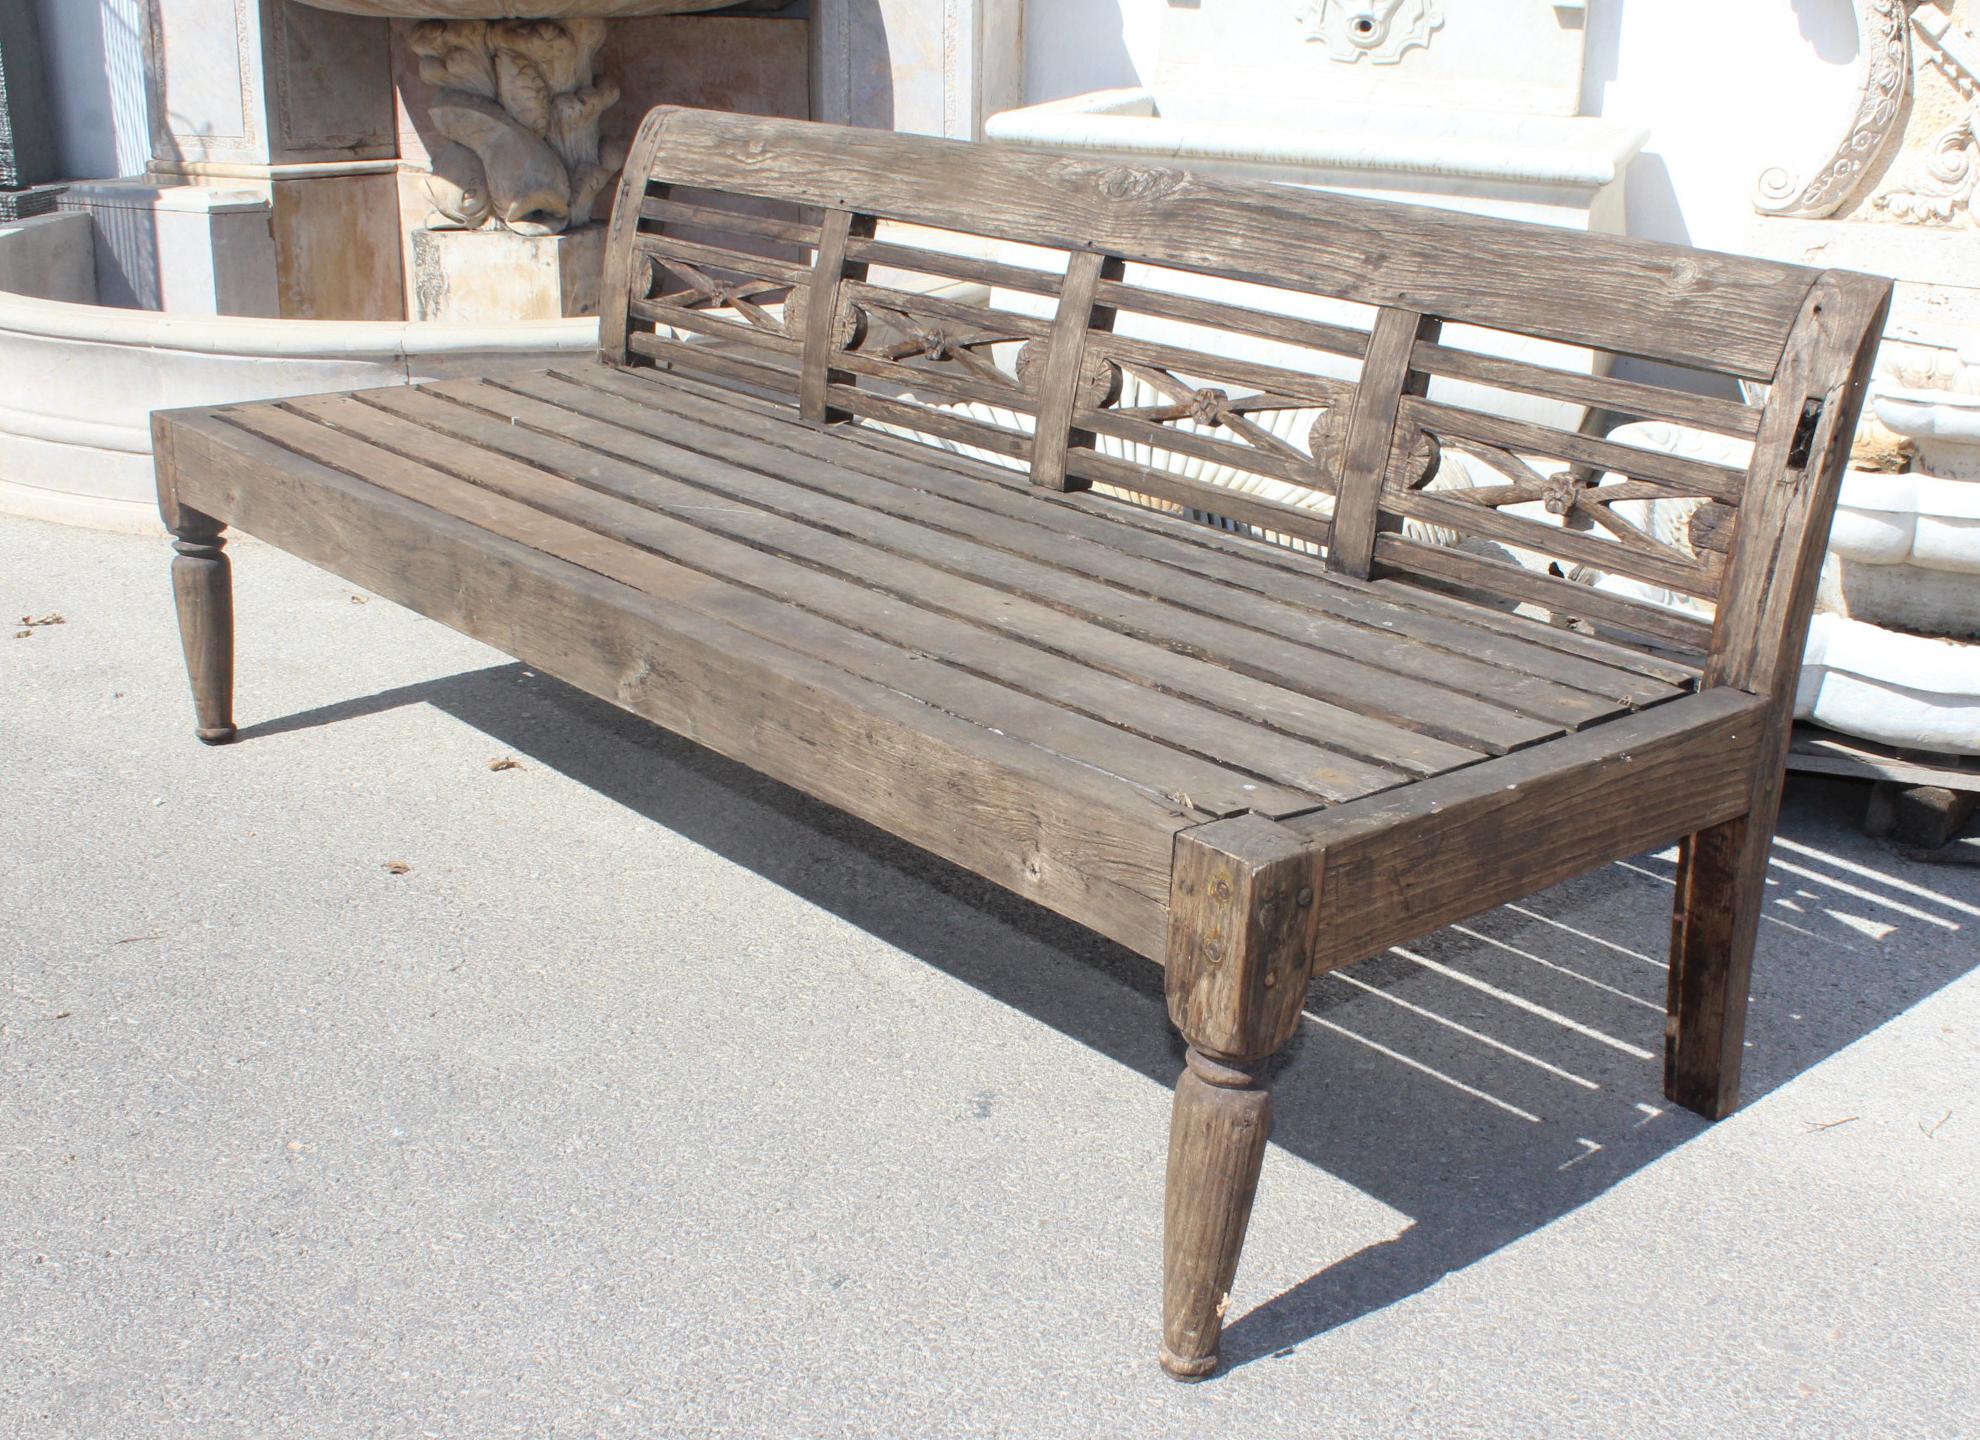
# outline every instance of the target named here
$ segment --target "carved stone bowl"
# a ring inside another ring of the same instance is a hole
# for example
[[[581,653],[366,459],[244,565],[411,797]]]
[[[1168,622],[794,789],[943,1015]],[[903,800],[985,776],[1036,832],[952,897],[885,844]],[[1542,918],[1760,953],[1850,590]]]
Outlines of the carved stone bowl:
[[[609,18],[707,11],[731,6],[737,0],[302,0],[317,8],[372,17],[461,20],[472,19],[565,19],[585,17]]]

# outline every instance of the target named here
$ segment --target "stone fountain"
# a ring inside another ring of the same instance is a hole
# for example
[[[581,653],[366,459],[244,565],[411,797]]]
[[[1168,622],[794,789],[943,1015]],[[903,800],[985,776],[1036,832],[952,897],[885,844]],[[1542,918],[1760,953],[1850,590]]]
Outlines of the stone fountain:
[[[600,58],[612,19],[700,12],[733,7],[735,0],[528,0],[520,6],[497,0],[303,0],[318,9],[405,22],[404,42],[417,59],[417,79],[430,90],[423,113],[439,140],[429,146],[427,171],[402,183],[401,207],[407,221],[412,319],[490,320],[500,316],[586,313],[594,308],[603,249],[600,215],[625,156],[623,142],[601,142],[601,122],[621,98],[620,86],[601,71]]]

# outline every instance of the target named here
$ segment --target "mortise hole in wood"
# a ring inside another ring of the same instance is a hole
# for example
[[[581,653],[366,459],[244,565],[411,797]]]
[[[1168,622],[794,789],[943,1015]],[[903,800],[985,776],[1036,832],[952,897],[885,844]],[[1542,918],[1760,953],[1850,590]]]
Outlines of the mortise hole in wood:
[[[1814,436],[1824,408],[1824,402],[1820,399],[1813,398],[1806,400],[1790,445],[1786,466],[1791,470],[1804,470],[1809,462]]]

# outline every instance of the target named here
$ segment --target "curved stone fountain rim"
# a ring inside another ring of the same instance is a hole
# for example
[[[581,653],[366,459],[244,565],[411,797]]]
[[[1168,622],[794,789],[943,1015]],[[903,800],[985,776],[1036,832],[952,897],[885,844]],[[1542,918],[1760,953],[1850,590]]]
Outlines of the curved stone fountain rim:
[[[596,318],[476,325],[440,322],[290,320],[149,312],[0,291],[0,359],[19,362],[20,372],[0,406],[0,512],[103,529],[156,533],[159,528],[150,482],[150,408],[264,399],[365,384],[386,384],[510,363],[551,363],[595,352],[598,334]],[[79,376],[103,377],[100,389],[86,394],[74,381]]]
[[[36,298],[0,290],[0,332],[24,333],[44,338],[226,355],[331,359],[562,349],[597,343],[597,317],[481,324],[422,321],[344,321],[177,314]]]

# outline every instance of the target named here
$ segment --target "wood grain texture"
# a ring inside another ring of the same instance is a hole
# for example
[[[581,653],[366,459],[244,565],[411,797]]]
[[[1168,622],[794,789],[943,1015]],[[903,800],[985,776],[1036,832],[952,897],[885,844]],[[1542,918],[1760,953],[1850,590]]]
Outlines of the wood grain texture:
[[[1688,698],[1401,790],[1282,822],[1311,844],[1321,873],[1316,970],[1338,968],[1599,865],[1658,846],[1745,812],[1769,716],[1765,700],[1723,689]]]
[[[1309,977],[1638,850],[1686,838],[1674,920],[1666,1088],[1709,1115],[1734,1104],[1746,989],[1795,674],[1821,551],[1889,288],[1860,277],[1266,185],[910,136],[663,108],[641,125],[608,233],[600,366],[161,415],[154,424],[161,512],[176,535],[175,590],[203,739],[231,738],[232,612],[222,526],[236,526],[901,837],[1168,965],[1168,1007],[1189,1048],[1172,1115],[1164,1232],[1164,1367],[1184,1379],[1211,1371],[1272,1124],[1260,1066],[1297,1033]],[[1518,544],[1535,474],[1526,453],[1639,476],[1646,492],[1708,496],[1701,561],[1548,491],[1550,513],[1591,520],[1616,544],[1563,528],[1530,548],[1722,598],[1715,624],[1393,532],[1404,514]],[[1430,375],[1755,439],[1746,474],[1427,400]],[[1468,324],[1772,383],[1766,408],[1457,350],[1439,336]],[[1358,361],[1359,382],[1110,332],[1116,307]],[[1146,286],[1161,268],[1373,306],[1372,332]],[[1094,435],[1336,494],[1310,511],[1098,455]],[[1470,502],[1423,493],[1431,432],[1513,474]],[[1044,270],[874,236],[884,220],[1032,246]],[[1039,315],[874,282],[869,265],[1024,292]],[[1328,558],[1201,526],[1163,504],[1331,547]],[[1035,416],[1036,434],[945,408],[971,402]],[[1319,409],[1304,451],[1261,419]],[[1539,605],[1590,634],[1493,608],[1510,599]],[[1696,651],[1698,663],[1611,638],[1608,629]],[[1067,482],[1100,482],[1158,502],[1137,507]],[[1123,374],[1156,397],[1120,406]]]
[[[1171,1020],[1194,1048],[1212,1058],[1241,1063],[1262,1060],[1289,1041],[1297,1026],[1314,952],[1319,870],[1312,842],[1302,833],[1258,815],[1247,815],[1178,832],[1172,878],[1166,989]]]
[[[1811,292],[1769,397],[1734,537],[1705,676],[1709,687],[1735,687],[1766,699],[1768,724],[1753,761],[1753,791],[1744,813],[1690,836],[1681,847],[1674,907],[1665,1053],[1665,1090],[1671,1099],[1713,1119],[1737,1108],[1746,1009],[1770,846],[1779,809],[1796,683],[1833,512],[1890,302],[1890,282],[1842,272],[1826,272]]]
[[[209,745],[232,743],[237,734],[233,718],[234,668],[234,620],[230,564],[220,522],[182,505],[178,507],[171,575],[177,615],[197,719],[196,738]]]
[[[1332,542],[1326,558],[1329,570],[1365,578],[1371,573],[1377,531],[1381,525],[1383,493],[1398,427],[1398,411],[1406,393],[1420,393],[1425,378],[1411,370],[1411,359],[1418,342],[1435,339],[1440,329],[1438,320],[1390,306],[1378,314],[1350,415],[1338,477]]]
[[[832,370],[831,357],[843,283],[848,279],[865,280],[867,272],[864,263],[848,263],[847,246],[856,228],[863,234],[871,234],[872,221],[843,210],[831,210],[824,217],[808,295],[806,332],[802,341],[802,366],[800,386],[800,415],[816,424],[851,418],[842,412],[828,412],[825,395],[830,384],[850,382],[850,375]]]
[[[459,406],[418,391],[294,402],[292,408],[317,429],[259,411],[240,422],[309,457],[363,474],[407,497],[477,519],[482,525],[632,586],[658,593],[956,715],[1139,787],[1184,809],[1220,816],[1255,808],[1287,814],[1313,807],[1316,797],[1260,778],[1367,790],[1401,782],[1401,775],[1259,730],[1079,665],[1070,658],[972,627],[932,606],[902,606],[897,596],[861,583],[875,566],[857,565],[836,573],[804,563],[805,543],[781,550],[767,531],[720,532],[696,523],[711,507],[707,491],[590,456],[577,446],[523,427],[530,409],[462,386]],[[449,435],[482,448],[430,447],[435,422]],[[1216,744],[1241,770],[1202,758]],[[477,397],[502,408],[493,412],[470,408]]]
[[[1154,959],[1163,953],[1173,831],[1188,822],[1173,806],[738,628],[620,584],[228,426],[188,416],[174,423],[182,496],[205,512],[514,656],[530,665],[820,798],[1072,918]]]
[[[1164,1214],[1164,1327],[1159,1359],[1166,1372],[1180,1380],[1199,1380],[1216,1370],[1221,1331],[1253,1206],[1272,1121],[1271,1098],[1255,1069],[1219,1063],[1191,1049],[1176,1088],[1171,1121]]]
[[[628,303],[633,292],[633,247],[656,156],[666,130],[665,116],[650,111],[637,130],[619,179],[613,210],[608,225],[600,287],[600,356],[607,364],[622,365],[630,363]]]
[[[1758,379],[1770,377],[1812,276],[1798,267],[1606,235],[1575,233],[1250,181],[1216,180],[1173,169],[1029,154],[1006,147],[662,107],[654,121],[666,134],[652,173],[654,179],[784,199],[825,208],[857,208],[891,219],[1182,268],[1436,315],[1452,323],[1472,323]]]
[[[1707,684],[1734,684],[1757,693],[1780,694],[1798,670],[1815,583],[1869,373],[1867,347],[1880,335],[1890,302],[1890,282],[1834,271],[1825,273],[1811,293],[1772,389],[1741,495],[1742,505],[1715,626]],[[1822,407],[1811,434],[1801,434],[1810,405]]]
[[[1034,484],[1057,490],[1067,489],[1067,449],[1092,445],[1092,432],[1074,430],[1073,422],[1089,331],[1111,329],[1112,311],[1095,307],[1095,296],[1102,279],[1118,279],[1122,270],[1118,261],[1085,250],[1070,257],[1036,393],[1037,423],[1029,473]]]
[[[1415,347],[1413,366],[1434,375],[1473,382],[1516,394],[1539,396],[1643,420],[1656,420],[1694,426],[1747,439],[1757,433],[1760,409],[1732,400],[1622,379],[1609,375],[1570,372],[1426,341]]]

